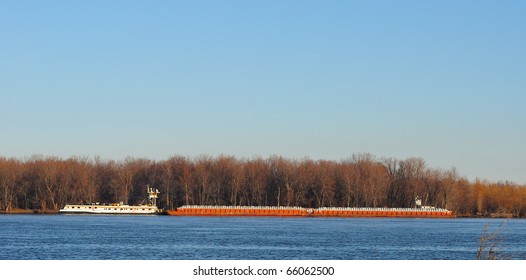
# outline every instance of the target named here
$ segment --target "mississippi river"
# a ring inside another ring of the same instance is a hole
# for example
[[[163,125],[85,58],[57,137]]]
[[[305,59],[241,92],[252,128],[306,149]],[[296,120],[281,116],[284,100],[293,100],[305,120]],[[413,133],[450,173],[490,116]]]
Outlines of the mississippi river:
[[[287,260],[302,259],[325,260],[390,260],[394,259],[411,260],[457,259],[464,260],[475,259],[481,234],[486,225],[491,230],[504,223],[496,248],[505,258],[526,259],[526,220],[480,219],[424,219],[402,218],[277,218],[136,216],[47,215],[0,215],[0,260],[71,260],[75,259],[86,260],[163,260]]]

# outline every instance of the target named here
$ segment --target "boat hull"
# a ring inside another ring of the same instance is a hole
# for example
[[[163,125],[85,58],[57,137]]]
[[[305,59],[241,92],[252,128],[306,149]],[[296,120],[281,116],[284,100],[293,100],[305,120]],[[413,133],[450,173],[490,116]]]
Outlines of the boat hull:
[[[268,217],[395,217],[418,218],[450,218],[454,217],[452,212],[445,209],[425,209],[403,208],[312,208],[290,207],[241,207],[215,206],[185,206],[172,210],[167,210],[166,214],[173,216],[251,216],[255,217],[259,216]]]
[[[92,204],[67,204],[58,212],[61,214],[103,214],[105,215],[109,214],[124,215],[146,215],[159,214],[159,210],[156,205],[156,201],[158,197],[159,192],[157,189],[151,188],[147,185],[148,200],[148,204],[130,205],[124,204],[123,202],[110,204],[90,203]]]
[[[100,214],[133,215],[150,215],[158,213],[158,209],[156,206],[142,205],[135,206],[125,205],[67,205],[58,212],[61,214]]]

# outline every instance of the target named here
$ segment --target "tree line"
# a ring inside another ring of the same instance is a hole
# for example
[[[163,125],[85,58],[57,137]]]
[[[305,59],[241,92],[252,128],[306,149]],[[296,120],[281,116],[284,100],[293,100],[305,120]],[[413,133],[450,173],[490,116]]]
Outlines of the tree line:
[[[491,182],[480,180],[472,182],[458,175],[456,169],[445,170],[428,167],[422,158],[411,158],[400,160],[392,158],[378,158],[370,154],[356,154],[342,161],[300,159],[288,159],[278,156],[266,158],[239,159],[232,156],[201,156],[192,158],[177,155],[161,161],[139,158],[128,158],[122,161],[104,160],[98,157],[91,159],[83,157],[62,158],[38,156],[22,159],[0,157],[0,211],[13,212],[20,209],[32,209],[44,211],[57,211],[68,203],[121,202],[129,204],[145,203],[147,185],[160,189],[159,208],[170,209],[184,205],[273,206],[330,207],[414,207],[414,198],[419,195],[424,205],[450,209],[460,216],[493,216],[526,217],[526,186],[508,182]]]

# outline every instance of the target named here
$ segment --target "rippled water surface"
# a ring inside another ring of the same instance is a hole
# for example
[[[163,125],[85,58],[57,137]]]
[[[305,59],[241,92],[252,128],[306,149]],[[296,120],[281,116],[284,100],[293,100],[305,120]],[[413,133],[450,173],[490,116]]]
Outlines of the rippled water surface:
[[[349,259],[411,259],[474,259],[478,248],[478,242],[482,231],[486,225],[493,229],[504,223],[501,243],[496,248],[507,257],[524,259],[526,255],[526,220],[474,219],[343,218],[276,218],[136,216],[46,215],[0,215],[0,259],[135,259],[146,260],[169,259]]]

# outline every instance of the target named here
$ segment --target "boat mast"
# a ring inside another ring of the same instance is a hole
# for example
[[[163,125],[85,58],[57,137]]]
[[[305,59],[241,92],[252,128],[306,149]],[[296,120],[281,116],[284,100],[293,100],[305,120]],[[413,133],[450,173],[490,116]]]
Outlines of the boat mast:
[[[149,203],[156,206],[156,201],[158,197],[159,191],[158,189],[150,188],[150,186],[146,184],[149,201]]]
[[[420,209],[422,208],[422,202],[419,196],[416,196],[415,199],[415,208]]]

